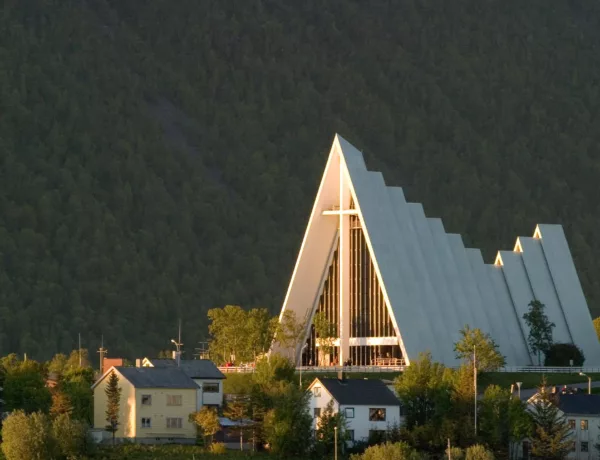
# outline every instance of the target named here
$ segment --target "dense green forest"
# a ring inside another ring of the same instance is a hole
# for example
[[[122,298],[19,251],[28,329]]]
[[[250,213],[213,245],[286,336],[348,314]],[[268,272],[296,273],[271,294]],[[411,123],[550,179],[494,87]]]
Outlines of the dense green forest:
[[[227,304],[268,307],[273,313],[280,307],[334,133],[338,132],[365,152],[369,168],[383,170],[388,184],[404,186],[408,199],[424,203],[428,216],[442,216],[448,231],[462,233],[466,244],[482,248],[489,263],[498,249],[511,249],[518,234],[531,235],[536,222],[564,224],[593,316],[600,314],[600,240],[596,235],[600,212],[598,185],[600,174],[600,5],[592,0],[455,0],[242,0],[4,0],[0,15],[0,355],[19,350],[41,359],[74,348],[79,331],[86,347],[96,348],[102,333],[110,355],[138,356],[166,348],[182,317],[187,353],[206,335],[206,309]]]

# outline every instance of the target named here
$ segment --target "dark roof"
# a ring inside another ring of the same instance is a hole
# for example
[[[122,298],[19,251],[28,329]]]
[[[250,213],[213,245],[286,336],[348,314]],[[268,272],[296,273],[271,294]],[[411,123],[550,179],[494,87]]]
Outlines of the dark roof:
[[[584,394],[578,393],[574,394],[559,394],[559,401],[558,405],[560,410],[566,414],[595,415],[600,415],[600,395],[594,394],[590,395],[583,393]]]
[[[197,389],[198,387],[194,381],[180,369],[174,368],[132,367],[115,367],[135,388],[167,388],[190,389]]]
[[[206,379],[225,379],[224,375],[211,360],[201,359],[196,360],[181,360],[179,368],[191,378]],[[148,359],[155,368],[176,368],[176,360],[172,359]]]
[[[347,379],[343,380],[335,379],[322,378],[318,379],[327,390],[340,405],[365,405],[396,406],[400,405],[400,401],[386,385],[383,381],[375,379]]]

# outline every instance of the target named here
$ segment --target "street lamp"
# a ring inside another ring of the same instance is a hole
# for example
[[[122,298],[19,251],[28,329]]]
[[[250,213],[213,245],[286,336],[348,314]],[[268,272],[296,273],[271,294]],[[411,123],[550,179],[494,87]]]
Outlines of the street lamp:
[[[521,386],[523,382],[516,382],[516,383],[518,387],[518,395],[520,401],[521,398]]]
[[[584,373],[582,372],[579,373],[580,376],[584,376],[588,378],[588,394],[591,395],[591,384],[592,378]]]

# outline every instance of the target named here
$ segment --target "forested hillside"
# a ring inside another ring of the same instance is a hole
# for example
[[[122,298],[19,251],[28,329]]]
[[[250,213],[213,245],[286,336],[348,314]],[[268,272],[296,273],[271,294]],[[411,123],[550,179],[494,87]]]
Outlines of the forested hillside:
[[[101,333],[111,354],[142,355],[167,347],[182,316],[187,350],[206,335],[206,309],[230,303],[279,309],[335,131],[364,151],[370,168],[383,170],[387,183],[404,186],[408,199],[424,203],[427,215],[443,217],[447,230],[463,234],[466,244],[483,248],[490,263],[497,249],[512,249],[517,234],[531,235],[536,222],[564,224],[593,315],[600,313],[600,258],[598,183],[600,179],[600,6],[595,0],[452,0],[242,0],[4,0],[0,16],[0,355],[17,350],[42,359],[73,348],[79,331],[87,348],[97,347]]]

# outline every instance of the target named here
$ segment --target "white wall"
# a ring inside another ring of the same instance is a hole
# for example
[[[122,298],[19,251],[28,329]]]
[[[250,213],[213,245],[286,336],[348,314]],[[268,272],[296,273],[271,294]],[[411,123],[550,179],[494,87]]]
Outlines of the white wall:
[[[577,415],[568,415],[567,413],[566,418],[568,421],[573,420],[575,421],[575,429],[573,432],[573,439],[576,443],[576,451],[572,452],[568,457],[569,459],[578,460],[596,460],[600,458],[600,455],[593,445],[600,442],[600,426],[600,414],[596,416],[590,415],[585,415],[581,416]],[[581,452],[581,442],[588,442],[588,452]],[[581,421],[587,420],[588,430],[581,430]]]
[[[373,405],[369,406],[359,405],[339,405],[334,399],[334,413],[340,410],[345,414],[345,408],[354,408],[354,418],[346,418],[348,430],[354,430],[354,441],[368,440],[370,430],[376,430],[385,431],[394,424],[398,425],[402,424],[403,419],[400,415],[400,406],[391,406]],[[332,397],[323,386],[316,384],[311,389],[311,397],[309,401],[309,408],[311,417],[313,417],[313,429],[316,430],[318,425],[318,421],[314,416],[314,408],[320,408],[323,412]],[[369,408],[382,408],[386,409],[386,420],[379,422],[373,422],[369,420]],[[321,387],[321,395],[317,397],[314,393],[315,387]]]
[[[223,380],[199,379],[193,379],[199,388],[197,395],[197,411],[204,405],[217,405],[222,406],[223,402]],[[219,393],[208,393],[204,391],[204,384],[208,384],[207,383],[219,385]]]

